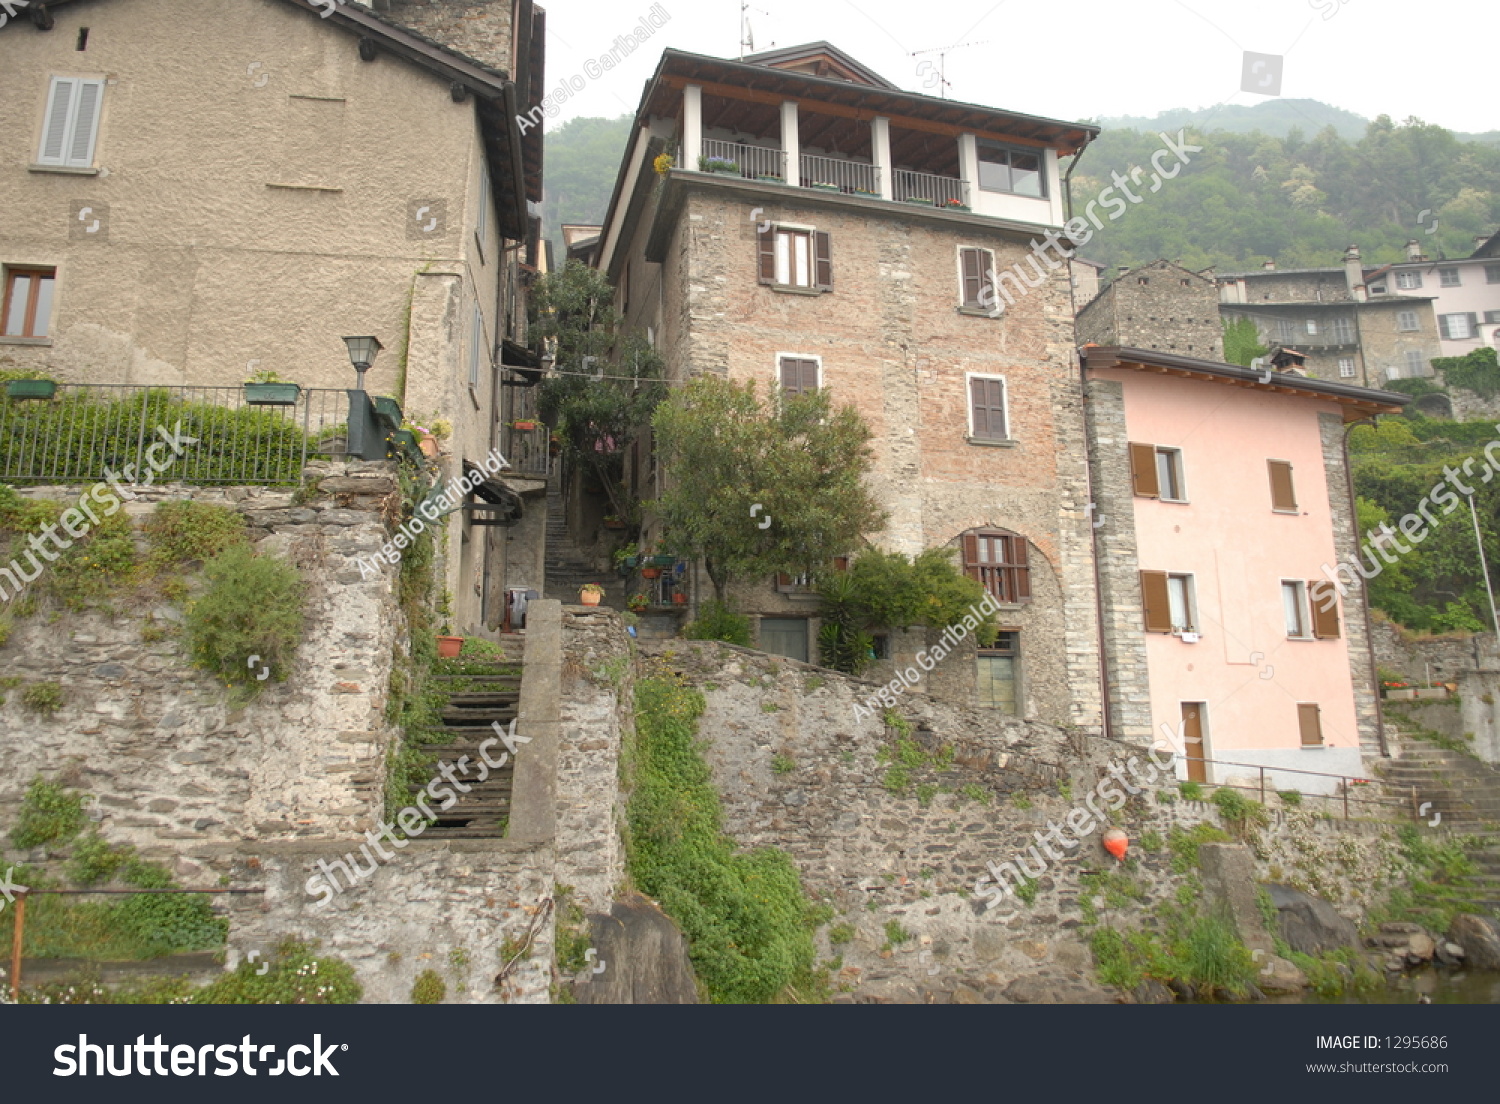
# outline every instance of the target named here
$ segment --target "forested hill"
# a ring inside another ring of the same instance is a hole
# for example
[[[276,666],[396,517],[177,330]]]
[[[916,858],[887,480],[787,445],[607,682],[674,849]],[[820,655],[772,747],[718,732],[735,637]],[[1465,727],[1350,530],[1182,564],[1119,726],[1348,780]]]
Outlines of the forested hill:
[[[1135,264],[1165,256],[1195,270],[1213,266],[1222,272],[1251,268],[1272,257],[1281,268],[1337,264],[1349,243],[1358,243],[1367,262],[1398,261],[1405,241],[1416,238],[1430,257],[1464,257],[1473,251],[1475,237],[1500,229],[1500,147],[1484,136],[1468,141],[1441,127],[1412,120],[1397,125],[1383,115],[1352,139],[1339,136],[1358,118],[1314,101],[1295,101],[1296,111],[1266,112],[1267,106],[1210,109],[1206,132],[1180,121],[1202,152],[1189,154],[1190,165],[1094,236],[1083,255],[1108,265]],[[544,231],[560,249],[561,222],[598,222],[603,216],[631,127],[630,115],[613,119],[577,118],[547,136]],[[1085,153],[1072,178],[1073,201],[1079,209],[1111,183],[1111,171],[1127,172],[1132,165],[1145,166],[1162,143],[1157,135],[1178,113],[1164,113],[1147,129],[1108,126]],[[1294,119],[1327,121],[1330,125],[1311,135],[1292,124]],[[1239,131],[1250,119],[1263,130]]]

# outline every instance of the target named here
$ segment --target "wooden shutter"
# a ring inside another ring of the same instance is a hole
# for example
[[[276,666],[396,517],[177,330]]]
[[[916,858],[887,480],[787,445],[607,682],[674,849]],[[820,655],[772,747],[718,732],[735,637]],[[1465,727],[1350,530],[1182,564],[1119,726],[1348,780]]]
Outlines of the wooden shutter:
[[[1140,571],[1140,580],[1144,610],[1145,632],[1171,633],[1172,629],[1167,573],[1158,571]]]
[[[1287,461],[1269,460],[1268,466],[1273,506],[1277,510],[1296,510],[1297,504],[1294,489],[1291,464]]]
[[[773,284],[775,280],[775,244],[776,236],[775,227],[771,226],[758,235],[759,283],[764,284]]]
[[[1133,483],[1133,491],[1136,496],[1159,497],[1159,485],[1156,464],[1156,449],[1154,445],[1134,443],[1128,445]]]
[[[995,440],[1004,440],[1008,437],[1005,416],[1004,384],[1002,380],[979,378],[971,378],[971,401],[973,436],[978,439]]]
[[[816,391],[818,387],[818,368],[816,360],[786,357],[780,360],[780,377],[783,394],[793,396]]]
[[[820,232],[813,233],[814,259],[814,284],[819,290],[831,291],[833,287],[831,256],[831,238],[829,232]]]
[[[975,579],[979,577],[977,571],[979,563],[978,536],[974,533],[965,533],[962,538],[964,563],[966,568],[975,568],[970,573]]]
[[[961,294],[963,307],[980,307],[980,294],[982,283],[983,255],[981,250],[972,248],[960,249],[961,267]]]
[[[1015,596],[1017,600],[1026,600],[1032,598],[1029,583],[1028,543],[1025,537],[1017,535],[1009,538],[1015,571]]]
[[[1321,731],[1320,708],[1317,704],[1309,703],[1298,703],[1298,713],[1301,742],[1302,747],[1323,746],[1324,742]]]
[[[1330,580],[1309,580],[1307,591],[1312,611],[1313,634],[1316,639],[1335,639],[1340,637],[1341,631],[1336,589]]]

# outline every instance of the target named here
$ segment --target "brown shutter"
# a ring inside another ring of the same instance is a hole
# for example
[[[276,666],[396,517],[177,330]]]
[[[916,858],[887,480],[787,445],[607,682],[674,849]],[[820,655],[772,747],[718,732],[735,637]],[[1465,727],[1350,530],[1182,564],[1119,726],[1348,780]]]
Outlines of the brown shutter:
[[[834,570],[842,572],[848,571],[849,567],[849,557],[845,556],[833,557],[832,565]]]
[[[1301,745],[1305,747],[1316,746],[1323,746],[1324,742],[1321,731],[1320,708],[1317,704],[1309,703],[1299,703],[1297,707],[1301,740]]]
[[[979,562],[978,545],[978,535],[973,533],[965,533],[963,537],[963,554],[965,567],[977,566]]]
[[[792,583],[792,579],[790,575],[786,573],[778,573],[776,577],[777,586],[783,588],[790,587]]]
[[[962,302],[965,307],[978,307],[981,284],[982,255],[979,249],[965,248],[960,251],[962,276],[961,285]]]
[[[1135,496],[1159,497],[1159,487],[1156,463],[1156,450],[1155,445],[1131,443],[1128,445]]]
[[[971,382],[971,406],[973,414],[973,436],[980,439],[1001,440],[1006,439],[1003,381],[975,378]]]
[[[1269,460],[1268,465],[1273,505],[1273,509],[1282,510],[1297,510],[1297,504],[1294,489],[1291,463],[1279,460]]]
[[[800,393],[806,394],[817,391],[819,385],[818,376],[818,367],[816,362],[812,360],[803,360],[799,362],[801,366],[801,382]]]
[[[831,291],[833,286],[831,258],[831,238],[829,233],[820,231],[813,234],[815,274],[815,286],[820,290]]]
[[[1170,633],[1172,629],[1168,588],[1167,573],[1158,571],[1144,571],[1139,572],[1144,610],[1145,632]]]
[[[1328,580],[1316,580],[1308,582],[1308,593],[1312,609],[1313,633],[1316,639],[1335,639],[1341,636],[1337,596],[1334,584]]]
[[[800,362],[791,358],[781,358],[780,363],[780,379],[783,392],[787,394],[797,394],[800,387]]]
[[[1031,599],[1031,594],[1029,582],[1028,541],[1022,536],[1018,535],[1010,539],[1015,566],[1016,596],[1018,600]]]
[[[773,284],[775,279],[775,227],[773,226],[758,235],[759,279],[760,284]]]

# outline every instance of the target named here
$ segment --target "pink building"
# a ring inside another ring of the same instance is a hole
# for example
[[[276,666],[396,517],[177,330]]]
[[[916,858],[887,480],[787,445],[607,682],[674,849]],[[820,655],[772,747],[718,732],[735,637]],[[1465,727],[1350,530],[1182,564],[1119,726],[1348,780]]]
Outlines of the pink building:
[[[1401,409],[1405,395],[1132,348],[1084,347],[1083,355],[1111,734],[1139,742],[1165,733],[1186,741],[1178,775],[1218,783],[1267,775],[1267,788],[1326,794],[1338,788],[1338,776],[1365,776],[1364,757],[1383,753],[1366,608],[1360,590],[1341,599],[1326,580],[1334,567],[1355,557],[1355,523],[1344,439],[1349,424]]]

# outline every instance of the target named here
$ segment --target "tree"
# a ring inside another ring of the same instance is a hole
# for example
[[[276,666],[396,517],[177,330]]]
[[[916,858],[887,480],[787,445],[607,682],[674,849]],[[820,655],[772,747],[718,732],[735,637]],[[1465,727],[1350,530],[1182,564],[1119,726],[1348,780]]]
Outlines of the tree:
[[[1241,318],[1236,320],[1223,322],[1223,336],[1224,358],[1226,363],[1249,367],[1254,359],[1264,356],[1270,351],[1259,342],[1259,337],[1254,321],[1248,318]]]
[[[558,432],[565,462],[591,470],[607,492],[617,515],[627,512],[618,486],[624,452],[647,424],[665,394],[660,356],[637,334],[618,334],[619,317],[613,306],[614,290],[602,273],[579,262],[570,260],[561,271],[545,275],[537,284],[532,300],[533,311],[532,334],[553,341],[556,372],[541,383],[538,406],[544,420]]]
[[[666,488],[655,504],[666,526],[668,539],[681,553],[701,556],[718,600],[725,601],[730,584],[755,575],[810,572],[857,547],[864,535],[883,526],[885,518],[865,483],[872,459],[869,428],[851,406],[835,411],[826,390],[787,398],[775,392],[763,403],[753,382],[742,384],[706,374],[695,378],[659,406],[652,421]]]

